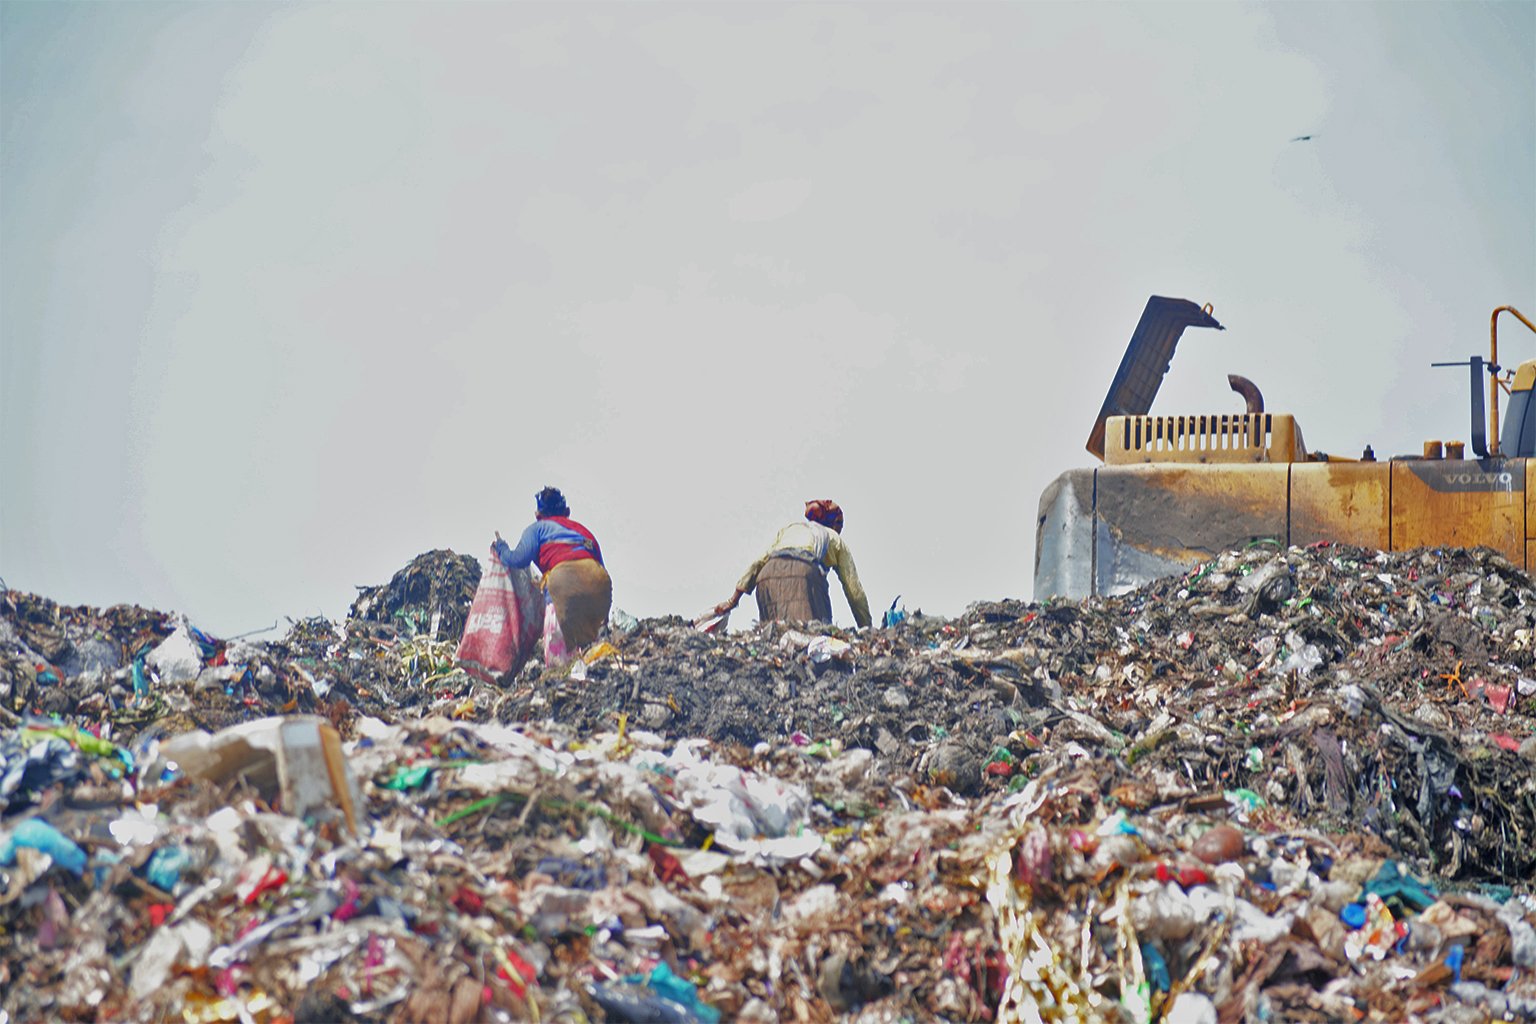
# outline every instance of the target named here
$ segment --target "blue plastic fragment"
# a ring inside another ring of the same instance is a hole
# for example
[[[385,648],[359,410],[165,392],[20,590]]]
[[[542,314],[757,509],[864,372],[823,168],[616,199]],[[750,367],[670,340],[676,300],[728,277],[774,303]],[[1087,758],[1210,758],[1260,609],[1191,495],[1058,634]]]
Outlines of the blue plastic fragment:
[[[190,863],[191,859],[186,850],[179,846],[170,846],[157,849],[149,860],[145,868],[145,878],[151,884],[168,893],[173,893],[180,880],[181,873]]]
[[[15,863],[17,849],[24,846],[48,854],[55,862],[78,876],[82,874],[87,862],[87,856],[82,848],[45,821],[37,818],[30,818],[18,823],[0,846],[0,865],[8,866]]]
[[[1340,910],[1339,915],[1342,922],[1352,929],[1358,929],[1364,926],[1367,918],[1365,905],[1359,903],[1351,903],[1346,905]]]
[[[687,1015],[687,1019],[705,1024],[718,1024],[721,1015],[719,1010],[700,999],[695,985],[676,975],[664,961],[656,965],[647,976],[638,974],[626,976],[624,981],[637,985],[643,983],[665,1002],[672,1004]]]
[[[121,861],[121,855],[102,850],[98,850],[95,856],[92,871],[95,884],[99,887],[104,885],[112,867]]]
[[[1142,943],[1141,952],[1147,979],[1156,991],[1163,992],[1169,991],[1171,987],[1171,976],[1165,960],[1152,943]]]
[[[1457,944],[1450,949],[1445,958],[1445,964],[1452,970],[1455,982],[1461,982],[1462,978],[1461,971],[1465,953],[1463,945]]]

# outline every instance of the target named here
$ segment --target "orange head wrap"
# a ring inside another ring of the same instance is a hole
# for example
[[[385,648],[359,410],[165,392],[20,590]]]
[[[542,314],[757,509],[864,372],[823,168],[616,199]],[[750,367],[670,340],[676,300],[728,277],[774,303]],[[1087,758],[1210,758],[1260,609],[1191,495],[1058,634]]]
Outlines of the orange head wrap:
[[[837,503],[828,499],[807,501],[805,507],[805,519],[822,524],[840,533],[843,527],[844,519],[843,513]]]

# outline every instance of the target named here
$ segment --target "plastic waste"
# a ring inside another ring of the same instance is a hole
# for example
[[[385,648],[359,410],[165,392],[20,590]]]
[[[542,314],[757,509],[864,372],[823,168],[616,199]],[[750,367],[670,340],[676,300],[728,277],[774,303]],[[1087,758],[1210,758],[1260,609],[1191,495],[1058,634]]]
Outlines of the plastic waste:
[[[133,691],[135,698],[142,699],[148,696],[150,689],[146,664],[147,652],[141,652],[133,661],[132,669]]]
[[[1150,943],[1143,943],[1140,947],[1147,979],[1155,991],[1166,992],[1171,989],[1171,977],[1166,961],[1156,947]]]
[[[627,636],[633,634],[639,626],[638,618],[621,609],[613,608],[609,616],[609,628],[616,636]]]
[[[1296,673],[1305,679],[1324,663],[1324,659],[1321,650],[1314,644],[1302,642],[1300,637],[1290,633],[1287,637],[1287,647],[1291,653],[1278,665],[1276,672],[1284,677]]]
[[[30,744],[48,737],[55,737],[71,744],[84,753],[99,757],[127,757],[126,752],[120,752],[116,745],[91,733],[73,726],[51,725],[45,727],[34,725],[29,725],[21,731],[20,738],[24,744]]]
[[[13,804],[20,806],[33,802],[33,796],[50,785],[75,779],[82,773],[82,761],[76,748],[66,741],[51,735],[44,735],[32,742],[25,742],[22,734],[0,740],[0,808],[8,808]]]
[[[1214,1004],[1209,997],[1199,993],[1183,992],[1176,997],[1163,1018],[1165,1024],[1218,1024],[1219,1018]]]
[[[807,646],[806,650],[813,664],[824,664],[836,658],[843,658],[850,652],[851,646],[847,641],[831,636],[821,635],[813,638]]]
[[[1341,688],[1339,694],[1342,701],[1346,715],[1351,719],[1358,719],[1363,710],[1365,698],[1364,691],[1357,685],[1351,683]]]
[[[810,808],[810,797],[803,787],[732,766],[714,764],[699,757],[695,745],[685,742],[670,757],[659,759],[648,753],[637,756],[636,766],[650,765],[672,778],[676,794],[695,820],[714,831],[716,844],[729,851],[783,860],[795,860],[813,853],[822,846],[821,837],[804,823]]]
[[[1234,925],[1231,933],[1236,941],[1257,941],[1261,943],[1271,943],[1290,933],[1296,915],[1289,911],[1272,915],[1266,914],[1249,901],[1239,899],[1235,901]]]
[[[1352,963],[1363,959],[1382,960],[1407,933],[1406,926],[1395,918],[1380,897],[1372,893],[1367,895],[1364,908],[1365,920],[1361,927],[1346,936],[1344,948],[1346,956]]]
[[[694,1018],[707,1024],[715,1024],[720,1018],[720,1011],[700,1000],[696,986],[675,974],[666,962],[661,962],[654,967],[648,976],[635,975],[626,977],[626,981],[636,982],[642,980],[661,997],[684,1007]]]
[[[66,677],[71,677],[110,672],[120,666],[120,653],[117,645],[103,637],[97,636],[82,640],[72,645],[70,650],[60,659],[59,668]]]
[[[727,632],[731,612],[728,608],[724,613],[716,614],[712,609],[693,618],[694,628],[701,632],[723,634]]]
[[[429,763],[414,765],[403,765],[397,766],[394,772],[387,780],[382,783],[383,788],[395,790],[407,790],[419,788],[425,784],[430,778],[434,769],[434,765]]]
[[[187,682],[196,678],[203,668],[204,660],[203,650],[193,637],[188,623],[182,621],[173,633],[147,654],[146,664],[155,671],[163,683],[173,684]]]
[[[570,655],[552,602],[546,602],[543,619],[544,662],[547,667],[562,664],[568,660]]]
[[[191,918],[175,925],[157,928],[136,954],[129,971],[129,992],[137,999],[144,999],[163,986],[178,962],[194,968],[204,966],[213,947],[213,934],[206,924]]]
[[[174,894],[184,869],[191,864],[191,858],[185,849],[179,846],[170,846],[156,850],[144,868],[145,880],[165,892]]]
[[[1364,893],[1376,895],[1390,908],[1399,912],[1421,912],[1436,902],[1439,894],[1433,888],[1413,877],[1399,862],[1388,860],[1381,867],[1376,875],[1364,887]]]
[[[606,641],[599,641],[591,646],[582,656],[583,662],[589,666],[607,658],[619,656],[620,652],[614,645]]]
[[[1487,1012],[1492,1020],[1504,1021],[1511,1020],[1536,1021],[1536,998],[1502,992],[1478,982],[1462,981],[1451,985],[1449,991],[1453,997],[1463,1003],[1480,1008]]]
[[[38,818],[30,818],[17,823],[0,844],[0,865],[10,866],[16,862],[16,852],[18,848],[30,848],[46,854],[57,864],[76,875],[82,875],[88,859],[83,849],[49,823]]]
[[[610,1020],[640,1024],[702,1024],[699,1018],[685,1006],[633,984],[628,986],[596,984],[590,990],[593,999],[603,1008]]]
[[[1526,909],[1522,901],[1517,899],[1510,899],[1501,906],[1497,914],[1498,919],[1509,929],[1511,938],[1511,959],[1516,966],[1524,969],[1536,968],[1536,928],[1524,920]]]
[[[1454,981],[1458,982],[1462,980],[1462,969],[1465,953],[1465,947],[1459,944],[1452,947],[1447,953],[1443,962],[1451,969]]]
[[[536,869],[541,873],[551,876],[557,884],[569,888],[588,890],[597,890],[607,885],[607,874],[602,866],[589,866],[570,859],[549,857],[541,859]]]

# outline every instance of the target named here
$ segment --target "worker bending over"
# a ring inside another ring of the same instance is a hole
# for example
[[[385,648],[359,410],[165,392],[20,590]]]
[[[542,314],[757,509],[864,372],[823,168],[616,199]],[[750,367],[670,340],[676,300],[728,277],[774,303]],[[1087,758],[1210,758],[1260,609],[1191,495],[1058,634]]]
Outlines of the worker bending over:
[[[867,598],[859,580],[852,554],[840,535],[845,517],[837,504],[830,500],[807,501],[804,522],[792,523],[779,531],[768,551],[755,561],[737,583],[733,596],[715,608],[715,615],[723,615],[735,608],[743,596],[756,590],[760,621],[832,622],[831,603],[826,575],[828,568],[836,571],[857,626],[867,627],[872,623]]]

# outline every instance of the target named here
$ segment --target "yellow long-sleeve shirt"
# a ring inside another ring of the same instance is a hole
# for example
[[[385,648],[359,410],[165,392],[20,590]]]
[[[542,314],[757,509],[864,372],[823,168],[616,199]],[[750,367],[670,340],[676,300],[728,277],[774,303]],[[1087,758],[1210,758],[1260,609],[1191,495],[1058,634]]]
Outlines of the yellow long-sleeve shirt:
[[[871,626],[871,618],[867,597],[860,582],[851,552],[838,533],[820,524],[806,521],[793,523],[780,530],[769,549],[751,565],[735,586],[741,593],[751,593],[755,588],[758,575],[769,559],[782,552],[792,552],[823,568],[835,570],[856,623],[861,627]]]

